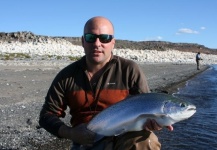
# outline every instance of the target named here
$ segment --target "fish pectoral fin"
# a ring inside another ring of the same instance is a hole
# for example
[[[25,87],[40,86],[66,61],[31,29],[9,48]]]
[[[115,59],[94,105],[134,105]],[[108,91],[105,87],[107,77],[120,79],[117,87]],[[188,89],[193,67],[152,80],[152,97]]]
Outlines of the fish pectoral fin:
[[[164,114],[142,114],[138,116],[136,120],[145,120],[146,121],[148,119],[155,119],[156,120],[160,118],[162,119],[166,117],[166,115]]]
[[[158,118],[162,118],[166,116],[165,114],[142,114],[137,117],[138,119],[142,118],[151,119]]]
[[[168,115],[162,114],[155,114],[153,115],[157,118],[163,118],[167,116]]]
[[[162,125],[162,122],[160,121],[165,120],[163,119],[167,117],[167,115],[165,114],[143,114],[137,117],[137,119],[138,123],[139,122],[140,122],[140,126],[145,124],[147,119],[153,119],[160,125]],[[138,120],[142,120],[140,121],[138,121]]]

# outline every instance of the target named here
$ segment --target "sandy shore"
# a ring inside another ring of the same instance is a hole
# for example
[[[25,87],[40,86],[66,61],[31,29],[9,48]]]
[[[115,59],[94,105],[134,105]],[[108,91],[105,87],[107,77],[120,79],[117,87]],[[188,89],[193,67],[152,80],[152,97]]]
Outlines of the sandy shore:
[[[43,61],[35,64],[28,65],[24,64],[19,65],[16,63],[8,64],[1,63],[0,68],[0,116],[0,149],[9,149],[30,150],[39,149],[43,150],[54,149],[68,149],[70,146],[70,141],[66,140],[61,140],[51,135],[43,129],[38,126],[38,116],[44,100],[47,91],[53,79],[60,69],[61,69],[71,62],[57,62],[53,65],[40,65],[45,63]],[[155,64],[139,63],[147,78],[150,88],[152,92],[166,91],[170,93],[174,92],[178,87],[183,86],[184,81],[185,81],[208,68],[205,65],[198,71],[195,64],[180,64],[178,65],[169,63]],[[63,120],[68,121],[68,117]]]

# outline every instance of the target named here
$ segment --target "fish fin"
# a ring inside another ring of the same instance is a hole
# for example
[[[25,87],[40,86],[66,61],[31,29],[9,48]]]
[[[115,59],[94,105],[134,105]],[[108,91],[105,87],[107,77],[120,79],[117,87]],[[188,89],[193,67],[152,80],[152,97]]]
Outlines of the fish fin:
[[[136,120],[143,120],[143,123],[145,123],[147,119],[154,119],[156,122],[160,117],[162,119],[166,117],[166,115],[164,114],[142,114],[138,116]]]
[[[144,121],[140,122],[139,126],[140,124],[140,127],[143,126],[147,119],[154,119],[160,126],[164,126],[165,124],[161,121],[164,120],[165,117],[166,119],[167,115],[165,114],[141,114],[143,115],[139,115],[137,118],[137,120],[142,120]]]
[[[146,119],[151,118],[149,119],[159,117],[161,118],[167,116],[164,114],[142,114],[137,117],[138,118],[148,118]]]

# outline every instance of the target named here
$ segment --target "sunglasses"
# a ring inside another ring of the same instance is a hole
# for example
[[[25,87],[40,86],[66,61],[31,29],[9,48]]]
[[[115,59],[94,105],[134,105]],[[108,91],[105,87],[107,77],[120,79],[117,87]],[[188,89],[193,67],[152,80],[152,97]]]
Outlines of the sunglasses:
[[[87,43],[92,43],[96,42],[96,39],[99,38],[100,42],[103,43],[107,43],[112,42],[110,41],[114,38],[113,35],[105,34],[95,35],[97,34],[86,33],[88,34],[84,34],[84,38]]]

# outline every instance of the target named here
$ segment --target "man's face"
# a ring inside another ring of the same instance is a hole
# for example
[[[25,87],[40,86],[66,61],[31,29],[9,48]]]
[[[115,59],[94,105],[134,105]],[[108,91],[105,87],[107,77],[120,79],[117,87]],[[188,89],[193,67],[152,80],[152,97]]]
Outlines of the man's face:
[[[94,64],[104,64],[106,63],[110,60],[111,56],[112,50],[114,47],[115,41],[113,38],[110,42],[106,43],[101,42],[99,38],[90,43],[84,39],[84,35],[82,38],[82,45],[83,45],[86,56],[87,61]],[[84,34],[88,33],[98,35],[104,34],[113,35],[113,28],[111,24],[106,20],[102,20],[98,19],[99,20],[96,20],[89,25],[88,25],[84,31]]]

